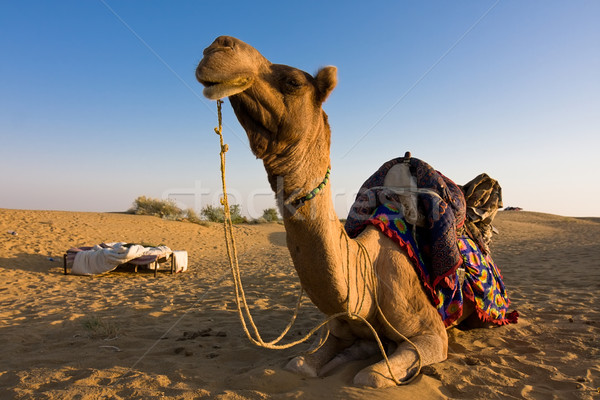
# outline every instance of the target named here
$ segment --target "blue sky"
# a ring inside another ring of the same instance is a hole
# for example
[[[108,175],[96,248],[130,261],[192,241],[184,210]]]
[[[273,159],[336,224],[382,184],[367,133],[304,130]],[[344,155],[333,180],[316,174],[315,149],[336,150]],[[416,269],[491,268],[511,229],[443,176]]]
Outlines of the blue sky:
[[[428,2],[278,1],[31,1],[0,1],[0,169],[0,207],[84,211],[124,211],[140,195],[175,199],[181,206],[198,208],[217,203],[220,189],[215,104],[203,98],[193,73],[204,49],[220,34],[235,36],[251,44],[273,62],[291,65],[313,73],[326,64],[338,66],[338,86],[324,106],[332,127],[332,183],[337,213],[344,217],[360,184],[384,162],[409,150],[460,184],[485,171],[502,184],[505,205],[569,216],[598,216],[600,156],[600,1],[432,1]],[[227,102],[224,107],[225,137],[231,148],[228,154],[228,186],[247,214],[255,218],[274,203],[261,162],[251,154],[245,135]]]

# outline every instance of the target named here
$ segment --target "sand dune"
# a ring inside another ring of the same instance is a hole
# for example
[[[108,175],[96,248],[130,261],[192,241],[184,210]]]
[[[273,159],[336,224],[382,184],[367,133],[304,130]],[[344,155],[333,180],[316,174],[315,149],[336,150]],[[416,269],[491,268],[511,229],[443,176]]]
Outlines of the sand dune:
[[[283,351],[265,350],[252,346],[244,336],[237,315],[220,224],[205,226],[123,214],[12,210],[0,209],[0,370],[0,398],[35,399],[153,399],[295,399],[445,399],[600,399],[600,309],[597,303],[600,293],[600,219],[579,219],[527,212],[500,212],[495,221],[500,232],[492,246],[493,256],[501,269],[514,307],[521,313],[519,324],[491,329],[449,331],[450,352],[448,361],[425,368],[424,373],[411,385],[381,390],[352,387],[352,376],[370,361],[356,361],[319,380],[299,377],[281,369],[289,358],[307,348],[307,344]],[[259,327],[266,338],[274,338],[286,324],[293,311],[299,285],[286,248],[284,228],[277,224],[236,226],[244,284]],[[176,275],[119,270],[97,277],[62,275],[62,253],[72,246],[96,244],[105,241],[120,241],[158,244],[189,251],[190,270]],[[320,313],[306,300],[291,338],[298,338],[323,318]]]

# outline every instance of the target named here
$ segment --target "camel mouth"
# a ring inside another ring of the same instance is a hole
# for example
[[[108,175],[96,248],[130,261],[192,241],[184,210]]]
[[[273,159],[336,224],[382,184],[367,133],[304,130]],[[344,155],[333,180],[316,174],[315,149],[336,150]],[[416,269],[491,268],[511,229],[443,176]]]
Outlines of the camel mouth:
[[[237,78],[221,81],[209,80],[198,77],[198,81],[205,87],[203,91],[204,96],[211,100],[215,100],[234,95],[242,92],[249,88],[252,84],[253,80],[250,76],[235,77]]]

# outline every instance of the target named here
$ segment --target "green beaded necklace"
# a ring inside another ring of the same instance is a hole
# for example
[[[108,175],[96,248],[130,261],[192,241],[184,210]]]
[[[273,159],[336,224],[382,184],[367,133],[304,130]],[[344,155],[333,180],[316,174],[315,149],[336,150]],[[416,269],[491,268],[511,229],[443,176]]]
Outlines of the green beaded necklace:
[[[298,209],[304,205],[308,201],[312,199],[324,188],[328,181],[330,175],[331,167],[328,167],[325,176],[323,180],[319,185],[306,195],[302,197],[291,202],[291,205]]]

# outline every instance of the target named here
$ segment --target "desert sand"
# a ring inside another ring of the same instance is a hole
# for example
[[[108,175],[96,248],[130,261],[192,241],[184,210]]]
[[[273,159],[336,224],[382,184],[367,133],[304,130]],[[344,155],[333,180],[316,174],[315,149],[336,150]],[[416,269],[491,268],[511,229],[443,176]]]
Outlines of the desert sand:
[[[422,374],[410,385],[377,390],[353,387],[352,375],[373,360],[357,360],[322,378],[302,378],[282,369],[289,358],[307,349],[308,343],[283,351],[266,350],[254,346],[245,338],[237,315],[221,224],[206,226],[127,214],[13,210],[0,209],[0,398],[5,399],[329,399],[600,399],[600,219],[580,219],[521,211],[499,212],[494,223],[500,232],[492,243],[492,256],[501,268],[513,307],[520,312],[519,324],[487,329],[449,330],[449,360],[425,368]],[[266,339],[275,338],[293,313],[299,284],[285,245],[285,232],[282,224],[236,225],[236,231],[244,286],[258,326]],[[151,271],[134,272],[126,267],[97,277],[63,275],[62,254],[70,247],[117,241],[160,244],[189,252],[189,271],[174,275],[162,271],[156,279]],[[298,338],[324,318],[307,299],[289,338]]]

